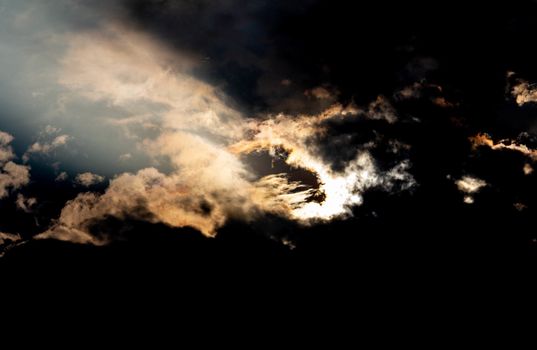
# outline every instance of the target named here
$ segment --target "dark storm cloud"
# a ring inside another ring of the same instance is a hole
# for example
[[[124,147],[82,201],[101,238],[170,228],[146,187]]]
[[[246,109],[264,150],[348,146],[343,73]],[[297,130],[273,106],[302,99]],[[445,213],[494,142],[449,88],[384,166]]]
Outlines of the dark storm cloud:
[[[461,0],[439,3],[440,10],[429,8],[421,1],[409,1],[399,4],[382,1],[356,4],[343,1],[251,1],[245,4],[239,1],[125,1],[124,5],[134,22],[181,50],[189,50],[205,61],[205,68],[199,73],[224,85],[228,93],[242,103],[252,107],[290,106],[304,107],[300,96],[306,90],[327,82],[339,89],[343,99],[353,97],[366,104],[380,94],[390,94],[399,85],[431,76],[450,88],[463,89],[475,99],[472,103],[479,104],[492,97],[499,97],[503,90],[505,72],[509,69],[535,74],[527,41],[531,42],[532,15],[536,10],[533,1],[521,1],[507,7],[500,4],[490,4],[484,9],[468,9]]]
[[[391,93],[400,79],[420,79],[439,66],[435,59],[415,52],[413,40],[415,33],[412,22],[417,16],[412,5],[352,4],[345,2],[302,1],[298,2],[278,1],[256,1],[245,3],[231,0],[222,2],[204,1],[124,1],[125,6],[133,21],[179,50],[193,52],[204,65],[199,74],[223,86],[226,92],[252,111],[267,110],[293,113],[302,112],[319,112],[308,92],[327,84],[340,91],[342,102],[355,98],[361,103],[368,103],[382,93]]]
[[[503,84],[503,75],[507,69],[519,67],[525,71],[533,70],[530,49],[526,44],[531,38],[531,15],[536,9],[532,1],[522,1],[508,7],[498,4],[489,4],[486,9],[487,16],[482,15],[483,9],[464,8],[462,1],[442,2],[439,6],[441,11],[425,7],[421,1],[409,1],[399,4],[383,1],[372,3],[351,4],[345,1],[250,1],[245,4],[239,1],[170,1],[124,1],[125,6],[134,21],[176,47],[190,50],[206,61],[208,75],[225,83],[233,96],[250,105],[281,94],[280,99],[285,99],[285,88],[297,84],[303,89],[330,82],[342,91],[343,98],[352,96],[369,101],[381,93],[389,94],[401,80],[420,80],[439,68],[451,71],[454,75],[437,74],[439,78],[450,79],[460,87],[473,89],[478,85],[482,87],[480,94],[490,93],[497,94],[485,81]],[[286,80],[290,84],[279,84]]]
[[[372,36],[356,30],[351,31],[360,35],[354,39],[349,35],[350,23],[346,23],[354,17],[353,22],[360,24],[360,9],[354,9],[350,15],[336,9],[338,6],[326,6],[316,1],[289,2],[285,1],[253,1],[245,5],[237,1],[214,2],[210,1],[193,2],[185,1],[135,1],[126,3],[136,21],[144,28],[151,30],[163,39],[182,50],[189,50],[197,54],[200,60],[205,60],[205,69],[199,73],[224,85],[228,93],[253,110],[271,108],[284,112],[312,111],[312,102],[305,92],[331,80],[332,70],[345,70],[350,76],[357,67],[365,68],[359,58],[350,64],[353,59],[363,56],[378,55],[374,48],[367,48],[367,43],[360,43],[360,38]],[[340,62],[330,63],[329,58],[341,58],[348,56],[349,62],[338,68]],[[361,47],[365,47],[367,55],[356,56],[352,51],[361,51]],[[361,77],[355,84],[369,84]],[[378,42],[375,47],[386,44]],[[369,43],[377,41],[372,38]]]
[[[296,111],[307,108],[311,109],[311,100],[304,94],[306,90],[324,82],[313,76],[309,77],[302,70],[298,70],[281,56],[280,49],[291,47],[296,42],[287,42],[288,38],[286,33],[278,33],[279,27],[283,19],[303,15],[315,1],[310,0],[298,2],[278,1],[250,1],[246,3],[234,0],[218,1],[135,1],[124,1],[127,13],[131,15],[131,20],[182,52],[190,52],[203,64],[197,72],[199,76],[220,86],[239,103],[239,107],[253,112],[275,107],[281,111]],[[311,61],[317,60],[312,56]]]

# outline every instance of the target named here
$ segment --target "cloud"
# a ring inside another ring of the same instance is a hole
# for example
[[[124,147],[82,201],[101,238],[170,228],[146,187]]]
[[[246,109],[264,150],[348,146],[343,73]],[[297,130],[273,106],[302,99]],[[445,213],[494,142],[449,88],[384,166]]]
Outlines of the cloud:
[[[62,134],[53,138],[50,142],[36,142],[31,145],[23,156],[23,159],[26,163],[29,159],[31,154],[48,154],[60,147],[67,144],[67,143],[74,138],[66,134]],[[60,130],[47,126],[45,129],[45,135],[49,135],[52,133],[59,131]]]
[[[513,204],[514,208],[518,211],[523,211],[527,209],[527,205],[526,205],[523,203],[517,202]]]
[[[9,189],[16,190],[29,183],[30,177],[29,171],[29,167],[22,165],[17,164],[11,161],[9,161],[4,165],[0,174],[0,199],[5,197],[9,194]]]
[[[126,161],[132,158],[132,154],[130,153],[124,153],[126,154],[122,154],[119,156],[119,160],[122,161]]]
[[[5,252],[10,249],[19,244],[22,240],[21,236],[18,234],[16,234],[0,232],[0,258],[4,256]]]
[[[103,195],[88,193],[81,194],[65,206],[56,225],[38,238],[55,238],[83,243],[104,244],[110,239],[107,232],[100,236],[91,233],[93,224],[110,216],[120,218],[124,218],[130,215],[136,215],[150,222],[160,222],[175,227],[192,226],[207,235],[214,235],[216,226],[222,225],[226,217],[221,206],[215,206],[214,202],[203,194],[182,184],[179,175],[170,176],[160,173],[155,167],[141,170],[135,174],[124,174],[111,181],[110,186]]]
[[[478,192],[481,188],[487,185],[488,184],[484,181],[480,179],[474,177],[468,176],[463,176],[462,178],[456,181],[456,184],[459,190],[465,193],[474,193]]]
[[[417,99],[421,97],[422,93],[423,86],[420,82],[416,82],[411,85],[406,86],[402,88],[394,93],[394,98],[399,101],[407,100],[412,99]]]
[[[43,131],[44,134],[52,135],[53,134],[59,133],[61,130],[61,128],[55,127],[50,125],[46,125],[46,126]]]
[[[471,205],[474,201],[473,194],[477,193],[483,187],[487,186],[487,183],[483,180],[470,176],[464,176],[455,182],[458,189],[462,192],[468,194],[464,198],[464,202]]]
[[[312,97],[321,100],[325,99],[328,100],[333,100],[334,98],[334,94],[327,89],[327,88],[319,86],[309,90],[306,90],[304,94],[309,97]],[[286,84],[283,85],[290,85],[290,83]]]
[[[228,148],[233,152],[239,154],[246,154],[263,150],[267,150],[274,155],[282,148],[286,153],[285,162],[291,166],[308,170],[317,176],[320,183],[318,191],[324,194],[325,198],[321,203],[315,202],[306,202],[292,210],[291,217],[301,221],[308,222],[319,220],[329,220],[339,217],[346,217],[351,215],[350,207],[362,204],[363,199],[361,194],[367,189],[377,187],[390,188],[399,180],[405,188],[413,187],[414,180],[407,170],[411,164],[403,162],[387,172],[383,172],[378,169],[372,156],[366,151],[358,152],[354,159],[346,163],[342,171],[334,171],[329,161],[321,157],[319,149],[309,142],[314,138],[327,132],[327,121],[341,120],[358,117],[359,111],[354,105],[345,106],[337,104],[318,115],[310,115],[292,116],[281,114],[262,121],[250,121],[250,138],[238,142]],[[374,101],[375,105],[380,104],[384,106],[384,99]],[[379,107],[381,111],[386,112],[383,108]]]
[[[2,131],[0,131],[0,164],[2,164],[11,159],[15,156],[12,149],[10,145],[9,145],[12,141],[13,140],[13,136],[9,134]]]
[[[31,145],[29,149],[28,150],[29,153],[48,153],[54,149],[58,147],[66,144],[71,138],[69,135],[64,134],[56,137],[49,143],[43,143],[37,142]]]
[[[444,108],[450,108],[454,107],[454,104],[450,102],[444,97],[436,97],[431,100],[433,104],[434,104],[439,107]]]
[[[501,140],[495,143],[490,136],[484,133],[482,133],[469,138],[470,141],[474,149],[478,147],[483,146],[488,147],[494,150],[502,150],[504,149],[519,152],[527,156],[533,160],[533,161],[537,161],[537,150],[529,148],[529,147],[516,141],[507,139]]]
[[[61,0],[52,5],[33,0],[10,5],[0,24],[5,55],[3,62],[4,100],[13,100],[16,93],[21,98],[4,107],[11,131],[50,123],[37,140],[18,142],[43,153],[49,152],[56,138],[65,132],[79,140],[76,156],[59,158],[63,167],[72,177],[83,171],[106,175],[113,182],[108,191],[99,185],[97,193],[82,194],[66,205],[56,224],[44,236],[103,245],[128,225],[129,217],[176,227],[191,226],[212,237],[228,219],[255,220],[268,213],[308,224],[351,216],[356,206],[368,201],[368,189],[392,191],[413,186],[413,170],[417,179],[424,179],[424,191],[435,192],[439,171],[457,173],[466,155],[464,145],[459,147],[461,129],[454,133],[444,119],[451,113],[432,106],[449,107],[450,100],[427,91],[426,80],[439,80],[456,92],[464,106],[458,113],[472,128],[481,123],[498,125],[497,108],[504,106],[493,98],[504,86],[500,75],[500,89],[494,84],[498,75],[491,69],[510,62],[483,64],[479,50],[465,56],[455,49],[466,47],[473,35],[462,35],[459,41],[444,40],[453,36],[453,27],[443,22],[435,26],[440,35],[426,35],[428,24],[408,30],[406,15],[378,24],[403,30],[389,37],[368,29],[376,20],[354,21],[355,12],[324,2],[254,1],[238,5],[239,1],[117,1],[115,6],[127,4],[137,16],[136,28],[158,32],[159,39],[115,23],[111,25],[87,16],[95,2]],[[256,173],[250,152],[269,153],[276,164],[269,175]],[[5,26],[26,3],[39,4],[18,29]],[[125,227],[106,232],[106,227],[98,225],[112,216],[124,219]],[[320,184],[309,186],[292,176],[299,167]],[[341,99],[340,112],[323,116],[322,110]],[[436,59],[414,58],[433,44]],[[395,85],[401,86],[419,81],[393,98],[390,93]],[[363,50],[347,50],[350,32]],[[435,23],[435,18],[408,11],[422,22]],[[38,185],[40,207],[46,201],[41,195],[57,194],[49,188],[43,192]],[[393,151],[388,158],[380,148],[391,142]],[[29,68],[20,73],[16,68],[22,57]],[[424,121],[419,125],[398,123],[406,118]],[[165,48],[159,40],[167,40],[178,53]],[[140,184],[141,189],[130,199],[133,184]],[[422,164],[413,169],[407,155]],[[53,188],[62,189],[69,184],[49,184]],[[62,172],[56,180],[65,181],[68,173]],[[26,129],[18,137],[37,134]],[[96,17],[107,17],[109,6]],[[404,72],[399,72],[407,60],[411,62]],[[422,195],[410,201],[421,205]],[[18,125],[9,124],[10,114]],[[468,32],[464,26],[455,35]],[[64,198],[58,191],[56,203]],[[410,152],[402,144],[413,145]],[[473,63],[459,57],[472,57]],[[13,159],[9,155],[1,166]],[[524,107],[519,113],[532,112]],[[75,27],[62,22],[76,22]]]
[[[428,99],[431,103],[438,107],[443,108],[453,108],[459,104],[452,102],[445,96],[443,96],[445,90],[439,85],[423,81],[421,82],[416,82],[411,85],[408,85],[400,89],[393,94],[393,98],[397,101],[414,100],[424,98]]]
[[[368,107],[367,114],[366,114],[369,119],[378,120],[384,120],[390,123],[395,123],[398,119],[397,114],[395,110],[386,97],[382,96],[378,96],[376,100],[370,103]]]
[[[18,209],[19,209],[27,213],[31,213],[32,212],[32,208],[37,204],[37,199],[32,197],[28,198],[23,195],[19,193],[17,196],[17,199],[15,203]]]
[[[167,164],[167,172],[150,167],[131,173],[120,174],[112,180],[104,193],[83,193],[65,205],[56,223],[37,238],[53,238],[81,243],[104,244],[114,238],[97,224],[111,217],[123,219],[131,218],[176,227],[193,227],[207,236],[213,236],[228,219],[251,221],[270,213],[305,224],[351,215],[351,207],[363,203],[362,192],[377,186],[389,190],[400,184],[404,188],[412,187],[414,179],[408,172],[409,162],[403,161],[387,171],[381,171],[368,151],[359,152],[340,173],[332,170],[329,162],[321,157],[319,149],[307,143],[325,131],[327,121],[363,116],[395,122],[395,112],[387,99],[380,97],[364,111],[352,105],[344,106],[337,104],[316,115],[268,115],[263,119],[245,118],[242,113],[230,107],[229,98],[217,88],[195,78],[191,73],[197,64],[190,57],[172,53],[144,34],[114,25],[110,25],[101,30],[77,34],[70,38],[59,81],[70,92],[92,101],[106,103],[124,112],[113,124],[123,126],[139,140],[138,148],[152,158],[156,164]],[[258,177],[241,157],[250,152],[268,150],[274,157],[280,147],[287,152],[285,162],[291,166],[306,169],[319,178],[321,184],[319,189],[310,188],[296,181],[290,181],[286,174],[274,174]],[[95,175],[86,173],[77,175],[76,182],[87,184],[94,183]],[[148,119],[143,115],[151,115],[153,135],[140,131]],[[326,196],[320,204],[310,199],[318,190]]]
[[[105,179],[103,176],[89,172],[84,172],[86,173],[81,173],[76,176],[75,179],[75,183],[87,187],[103,182]]]
[[[12,234],[8,233],[0,232],[0,245],[2,245],[6,244],[7,241],[16,242],[21,240],[21,236],[18,234]]]
[[[534,171],[533,167],[530,165],[531,164],[525,163],[523,167],[523,171],[525,175],[529,175],[533,173]]]
[[[143,217],[152,222],[162,222],[174,227],[191,226],[210,236],[227,218],[253,210],[255,206],[249,198],[256,188],[250,181],[253,177],[235,155],[227,151],[225,145],[230,139],[241,138],[243,120],[240,113],[228,107],[217,89],[191,76],[188,71],[193,65],[190,59],[172,54],[146,35],[110,25],[102,31],[92,31],[73,36],[69,43],[69,49],[63,60],[63,68],[59,80],[70,91],[92,101],[105,102],[125,111],[145,109],[154,116],[156,136],[147,137],[137,129],[146,122],[145,118],[138,118],[139,114],[125,113],[124,117],[115,119],[116,124],[121,124],[140,140],[139,147],[157,162],[168,162],[174,171],[166,175],[153,168],[144,169],[135,174],[123,174],[112,180],[105,194],[82,194],[66,205],[56,226],[39,237],[51,237],[96,243],[100,240],[90,233],[90,223],[108,216],[121,216],[126,212],[134,215],[133,207],[140,207],[150,218]],[[95,176],[88,174],[77,175],[77,181],[86,184],[93,183]]]
[[[60,182],[65,181],[67,180],[69,176],[68,176],[67,172],[64,171],[59,174],[58,175],[55,179],[55,181]]]
[[[95,236],[90,233],[79,229],[74,227],[70,228],[60,224],[54,224],[50,229],[33,237],[38,240],[45,239],[54,239],[62,241],[67,241],[72,243],[81,244],[91,244],[99,246],[109,243],[109,240],[106,238],[99,238]]]
[[[59,78],[60,84],[88,99],[95,101],[102,101],[122,109],[131,110],[135,107],[158,116],[156,125],[160,128],[210,134],[219,137],[241,137],[241,114],[227,105],[218,89],[193,77],[190,72],[197,67],[197,63],[187,55],[182,56],[169,51],[148,35],[129,29],[124,28],[117,24],[110,24],[101,31],[86,32],[71,36],[69,48],[62,62],[63,68]],[[139,120],[139,112],[135,116],[131,113],[116,119],[115,124],[128,120],[133,128],[142,125],[145,120]],[[113,64],[121,61],[121,65]]]
[[[519,106],[529,103],[537,102],[537,89],[534,88],[534,84],[530,84],[526,81],[522,79],[517,79],[511,88],[511,95],[515,98],[516,102]],[[514,74],[512,72],[508,72],[508,78]]]
[[[16,157],[10,145],[14,138],[10,134],[0,131],[0,199],[5,197],[9,194],[9,190],[16,190],[29,183],[30,176],[29,171],[29,167],[27,166],[17,164],[10,160]]]

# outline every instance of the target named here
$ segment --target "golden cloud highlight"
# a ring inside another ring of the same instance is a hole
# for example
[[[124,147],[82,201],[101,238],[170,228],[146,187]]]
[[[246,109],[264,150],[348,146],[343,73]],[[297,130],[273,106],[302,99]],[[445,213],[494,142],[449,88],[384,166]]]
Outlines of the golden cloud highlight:
[[[67,203],[53,226],[36,238],[52,238],[82,243],[105,244],[112,239],[108,234],[99,231],[95,224],[109,217],[141,219],[174,227],[193,227],[207,236],[214,236],[219,228],[230,218],[248,221],[269,213],[306,223],[351,215],[350,207],[363,203],[361,193],[371,187],[380,186],[388,189],[397,181],[404,182],[407,188],[414,182],[407,170],[409,165],[406,161],[386,172],[381,172],[368,152],[362,151],[338,173],[307,143],[310,138],[325,132],[324,121],[358,117],[357,107],[336,104],[320,114],[295,116],[283,115],[270,116],[263,120],[249,119],[229,106],[225,94],[217,88],[194,77],[191,72],[196,65],[196,58],[173,54],[149,36],[113,25],[100,30],[73,35],[69,40],[59,82],[70,91],[67,96],[83,97],[96,103],[105,103],[123,111],[120,116],[101,121],[123,128],[127,137],[139,140],[138,147],[149,155],[156,164],[167,163],[171,169],[165,173],[153,167],[119,175],[113,179],[104,193],[83,193]],[[319,189],[312,189],[298,182],[289,181],[286,174],[273,174],[258,178],[242,159],[242,155],[264,150],[275,154],[278,147],[289,153],[284,160],[288,165],[308,170],[317,176],[321,184]],[[393,123],[396,119],[394,111],[385,99],[379,97],[365,114]],[[321,203],[310,201],[311,196],[321,191],[325,198]],[[149,136],[138,130],[155,130],[157,135]]]
[[[519,152],[527,156],[535,162],[537,159],[537,150],[530,148],[523,144],[520,144],[515,141],[507,139],[504,139],[497,142],[494,142],[490,136],[484,133],[482,133],[469,138],[470,141],[474,149],[478,147],[483,146],[488,147],[494,150],[500,150],[504,149]]]
[[[315,201],[303,202],[290,212],[291,217],[298,220],[308,222],[319,220],[330,220],[337,217],[343,217],[351,215],[351,207],[363,203],[361,193],[370,187],[381,186],[388,188],[397,180],[404,182],[407,188],[413,185],[413,179],[406,171],[409,166],[408,162],[403,162],[386,173],[381,173],[377,168],[371,155],[365,151],[358,152],[355,158],[347,164],[343,171],[334,171],[329,163],[321,158],[317,149],[310,142],[312,137],[321,135],[326,132],[324,124],[327,120],[334,120],[358,117],[358,110],[353,105],[347,106],[337,104],[318,115],[311,115],[291,116],[282,114],[259,121],[252,120],[249,124],[249,138],[238,142],[228,148],[233,152],[239,154],[246,154],[259,151],[266,150],[275,155],[280,148],[286,151],[285,162],[290,166],[309,170],[317,176],[320,183],[318,191],[324,195],[324,200],[320,203]],[[311,194],[298,192],[303,197]]]

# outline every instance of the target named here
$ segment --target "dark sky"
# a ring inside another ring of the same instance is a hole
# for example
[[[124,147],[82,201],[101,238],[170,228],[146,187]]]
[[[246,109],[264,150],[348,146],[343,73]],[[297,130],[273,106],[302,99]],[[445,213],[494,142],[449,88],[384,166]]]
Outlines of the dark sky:
[[[122,275],[121,283],[142,280],[164,283],[174,278],[201,279],[213,286],[252,279],[302,283],[295,279],[346,281],[363,276],[372,280],[380,276],[397,279],[409,272],[415,279],[444,275],[487,275],[503,269],[533,268],[537,255],[536,209],[537,111],[537,69],[533,46],[537,6],[536,1],[500,1],[470,7],[467,1],[405,2],[299,1],[180,0],[54,1],[45,3],[0,1],[0,53],[1,77],[0,144],[0,212],[1,271],[64,278],[73,269],[80,280],[100,281]]]

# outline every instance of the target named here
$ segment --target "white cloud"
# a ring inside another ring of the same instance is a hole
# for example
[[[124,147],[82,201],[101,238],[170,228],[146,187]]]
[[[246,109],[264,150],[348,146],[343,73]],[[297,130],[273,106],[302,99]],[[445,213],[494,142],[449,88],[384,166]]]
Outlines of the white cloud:
[[[474,193],[478,192],[481,188],[487,185],[485,181],[478,178],[473,177],[469,176],[463,176],[462,178],[456,181],[456,184],[459,190],[465,193]]]
[[[73,138],[66,134],[65,134],[54,137],[51,141],[46,142],[40,141],[36,142],[31,145],[23,156],[23,160],[26,162],[28,161],[31,154],[48,154],[53,151],[62,146],[67,144]],[[48,131],[46,134],[50,134]]]
[[[474,200],[473,196],[467,195],[463,198],[464,203],[469,204],[473,204],[474,202]]]
[[[86,173],[82,173],[78,174],[75,178],[76,183],[86,187],[89,187],[96,184],[103,182],[105,179],[103,176],[89,172],[84,172]]]
[[[473,204],[474,202],[473,194],[477,193],[483,187],[489,185],[483,180],[470,176],[464,176],[455,182],[458,189],[462,192],[466,194],[464,197],[464,202],[468,204]]]

